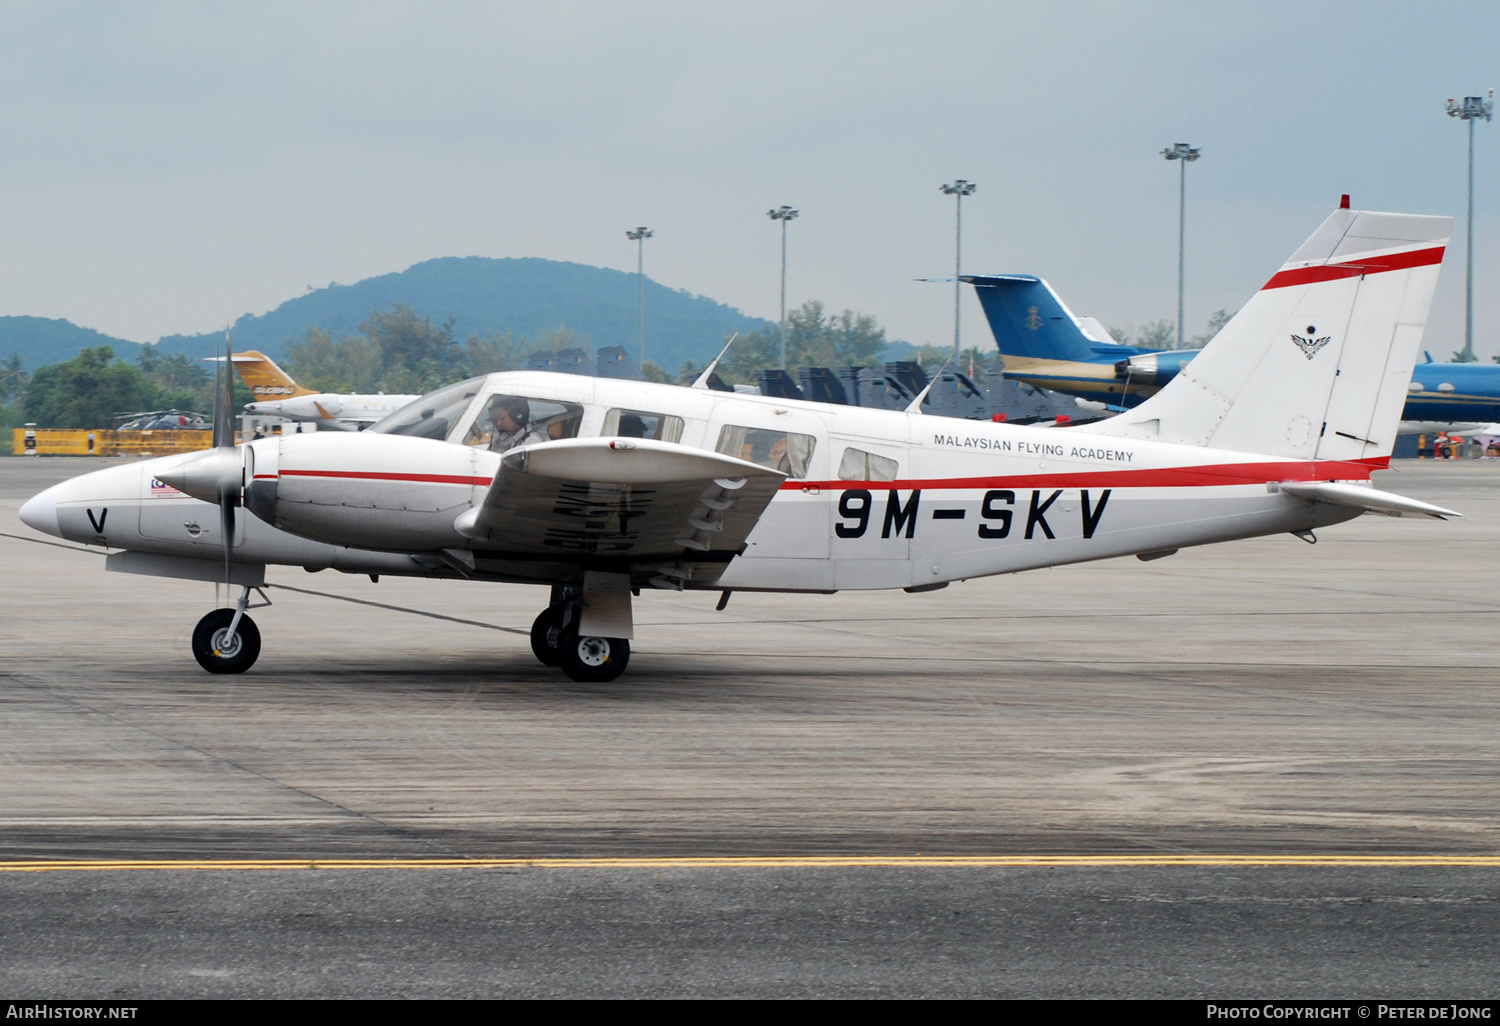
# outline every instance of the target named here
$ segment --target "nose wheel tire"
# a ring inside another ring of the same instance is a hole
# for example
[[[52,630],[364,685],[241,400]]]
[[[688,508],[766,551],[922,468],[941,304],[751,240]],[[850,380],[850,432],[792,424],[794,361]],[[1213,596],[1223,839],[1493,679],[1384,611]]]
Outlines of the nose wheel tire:
[[[246,672],[256,661],[261,649],[261,640],[258,629],[250,617],[242,616],[233,636],[227,635],[227,630],[234,617],[234,609],[217,609],[205,615],[197,624],[192,635],[192,647],[195,658],[206,671],[216,674],[232,674]]]
[[[532,650],[536,657],[543,665],[556,667],[561,662],[558,645],[562,632],[563,605],[553,605],[542,611],[537,617],[532,625],[530,637]]]
[[[564,632],[558,643],[559,664],[567,676],[575,681],[589,683],[613,681],[623,673],[628,663],[630,651],[629,643],[627,639],[581,636],[570,630]]]

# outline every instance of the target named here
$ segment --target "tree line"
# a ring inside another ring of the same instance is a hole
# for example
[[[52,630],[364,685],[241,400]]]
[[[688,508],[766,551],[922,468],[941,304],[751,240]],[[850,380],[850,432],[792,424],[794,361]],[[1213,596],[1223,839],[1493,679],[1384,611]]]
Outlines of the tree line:
[[[213,407],[214,374],[209,366],[180,354],[162,355],[147,347],[134,364],[117,358],[111,345],[83,349],[74,359],[41,367],[28,375],[16,354],[4,360],[0,412],[0,428],[6,429],[5,444],[11,442],[8,430],[28,422],[55,428],[109,428],[135,413],[172,409],[208,413]],[[252,395],[235,376],[235,403],[252,402]]]
[[[436,324],[400,303],[388,310],[375,312],[353,333],[335,337],[327,330],[312,326],[286,347],[285,368],[300,385],[320,392],[421,394],[462,378],[524,368],[532,353],[591,348],[587,338],[562,326],[530,338],[509,331],[473,334],[459,343],[451,319]],[[213,365],[179,354],[163,355],[146,346],[134,363],[119,359],[109,345],[84,349],[73,359],[27,371],[16,353],[0,362],[0,427],[9,429],[27,422],[54,428],[101,428],[114,426],[129,414],[166,409],[211,413],[213,402]],[[848,311],[830,316],[820,301],[810,301],[788,314],[787,366],[874,364],[886,346],[886,334],[873,317]],[[739,335],[717,372],[730,383],[755,383],[755,371],[778,366],[779,331],[772,329]],[[688,360],[672,375],[648,359],[642,370],[647,380],[691,382],[704,367]],[[236,373],[234,377],[236,410],[253,399]]]
[[[287,348],[287,369],[300,384],[322,391],[351,392],[421,393],[465,377],[524,368],[533,353],[591,348],[589,339],[562,326],[531,339],[508,331],[469,336],[461,345],[454,337],[452,320],[435,325],[399,303],[391,311],[374,313],[354,334],[333,338],[330,332],[314,326]],[[830,316],[821,302],[813,300],[788,313],[787,366],[867,365],[878,361],[887,344],[886,334],[873,317],[849,311]],[[778,367],[779,330],[769,329],[739,334],[716,372],[729,383],[754,383],[756,370]],[[673,376],[649,359],[641,369],[645,379],[664,383],[690,381],[707,365],[686,361]]]

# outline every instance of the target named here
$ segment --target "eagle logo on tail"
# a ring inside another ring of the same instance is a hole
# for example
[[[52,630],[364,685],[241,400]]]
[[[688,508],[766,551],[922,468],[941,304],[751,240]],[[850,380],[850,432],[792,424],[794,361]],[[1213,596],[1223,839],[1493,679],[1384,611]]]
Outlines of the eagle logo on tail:
[[[1290,338],[1310,361],[1331,340],[1331,336],[1323,336],[1315,338],[1292,334]],[[1309,328],[1310,336],[1315,329]]]

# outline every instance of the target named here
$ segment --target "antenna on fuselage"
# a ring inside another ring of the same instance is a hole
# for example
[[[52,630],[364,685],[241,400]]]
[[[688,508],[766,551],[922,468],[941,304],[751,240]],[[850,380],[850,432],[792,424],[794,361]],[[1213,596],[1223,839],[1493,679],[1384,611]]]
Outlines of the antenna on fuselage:
[[[921,407],[933,386],[940,380],[942,374],[952,362],[954,357],[950,356],[906,409],[905,412],[919,414],[923,412]]]
[[[691,387],[709,389],[708,381],[722,358],[726,354],[738,335],[738,332],[734,332],[721,351],[695,381]]]

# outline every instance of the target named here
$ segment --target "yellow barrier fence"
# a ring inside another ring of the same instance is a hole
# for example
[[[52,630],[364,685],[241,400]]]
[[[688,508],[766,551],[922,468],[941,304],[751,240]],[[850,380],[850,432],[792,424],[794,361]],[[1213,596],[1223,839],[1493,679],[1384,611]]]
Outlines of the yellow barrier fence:
[[[208,430],[113,431],[109,430],[74,429],[18,428],[14,431],[13,453],[17,455],[126,456],[159,456],[209,449],[212,445],[212,432]]]

